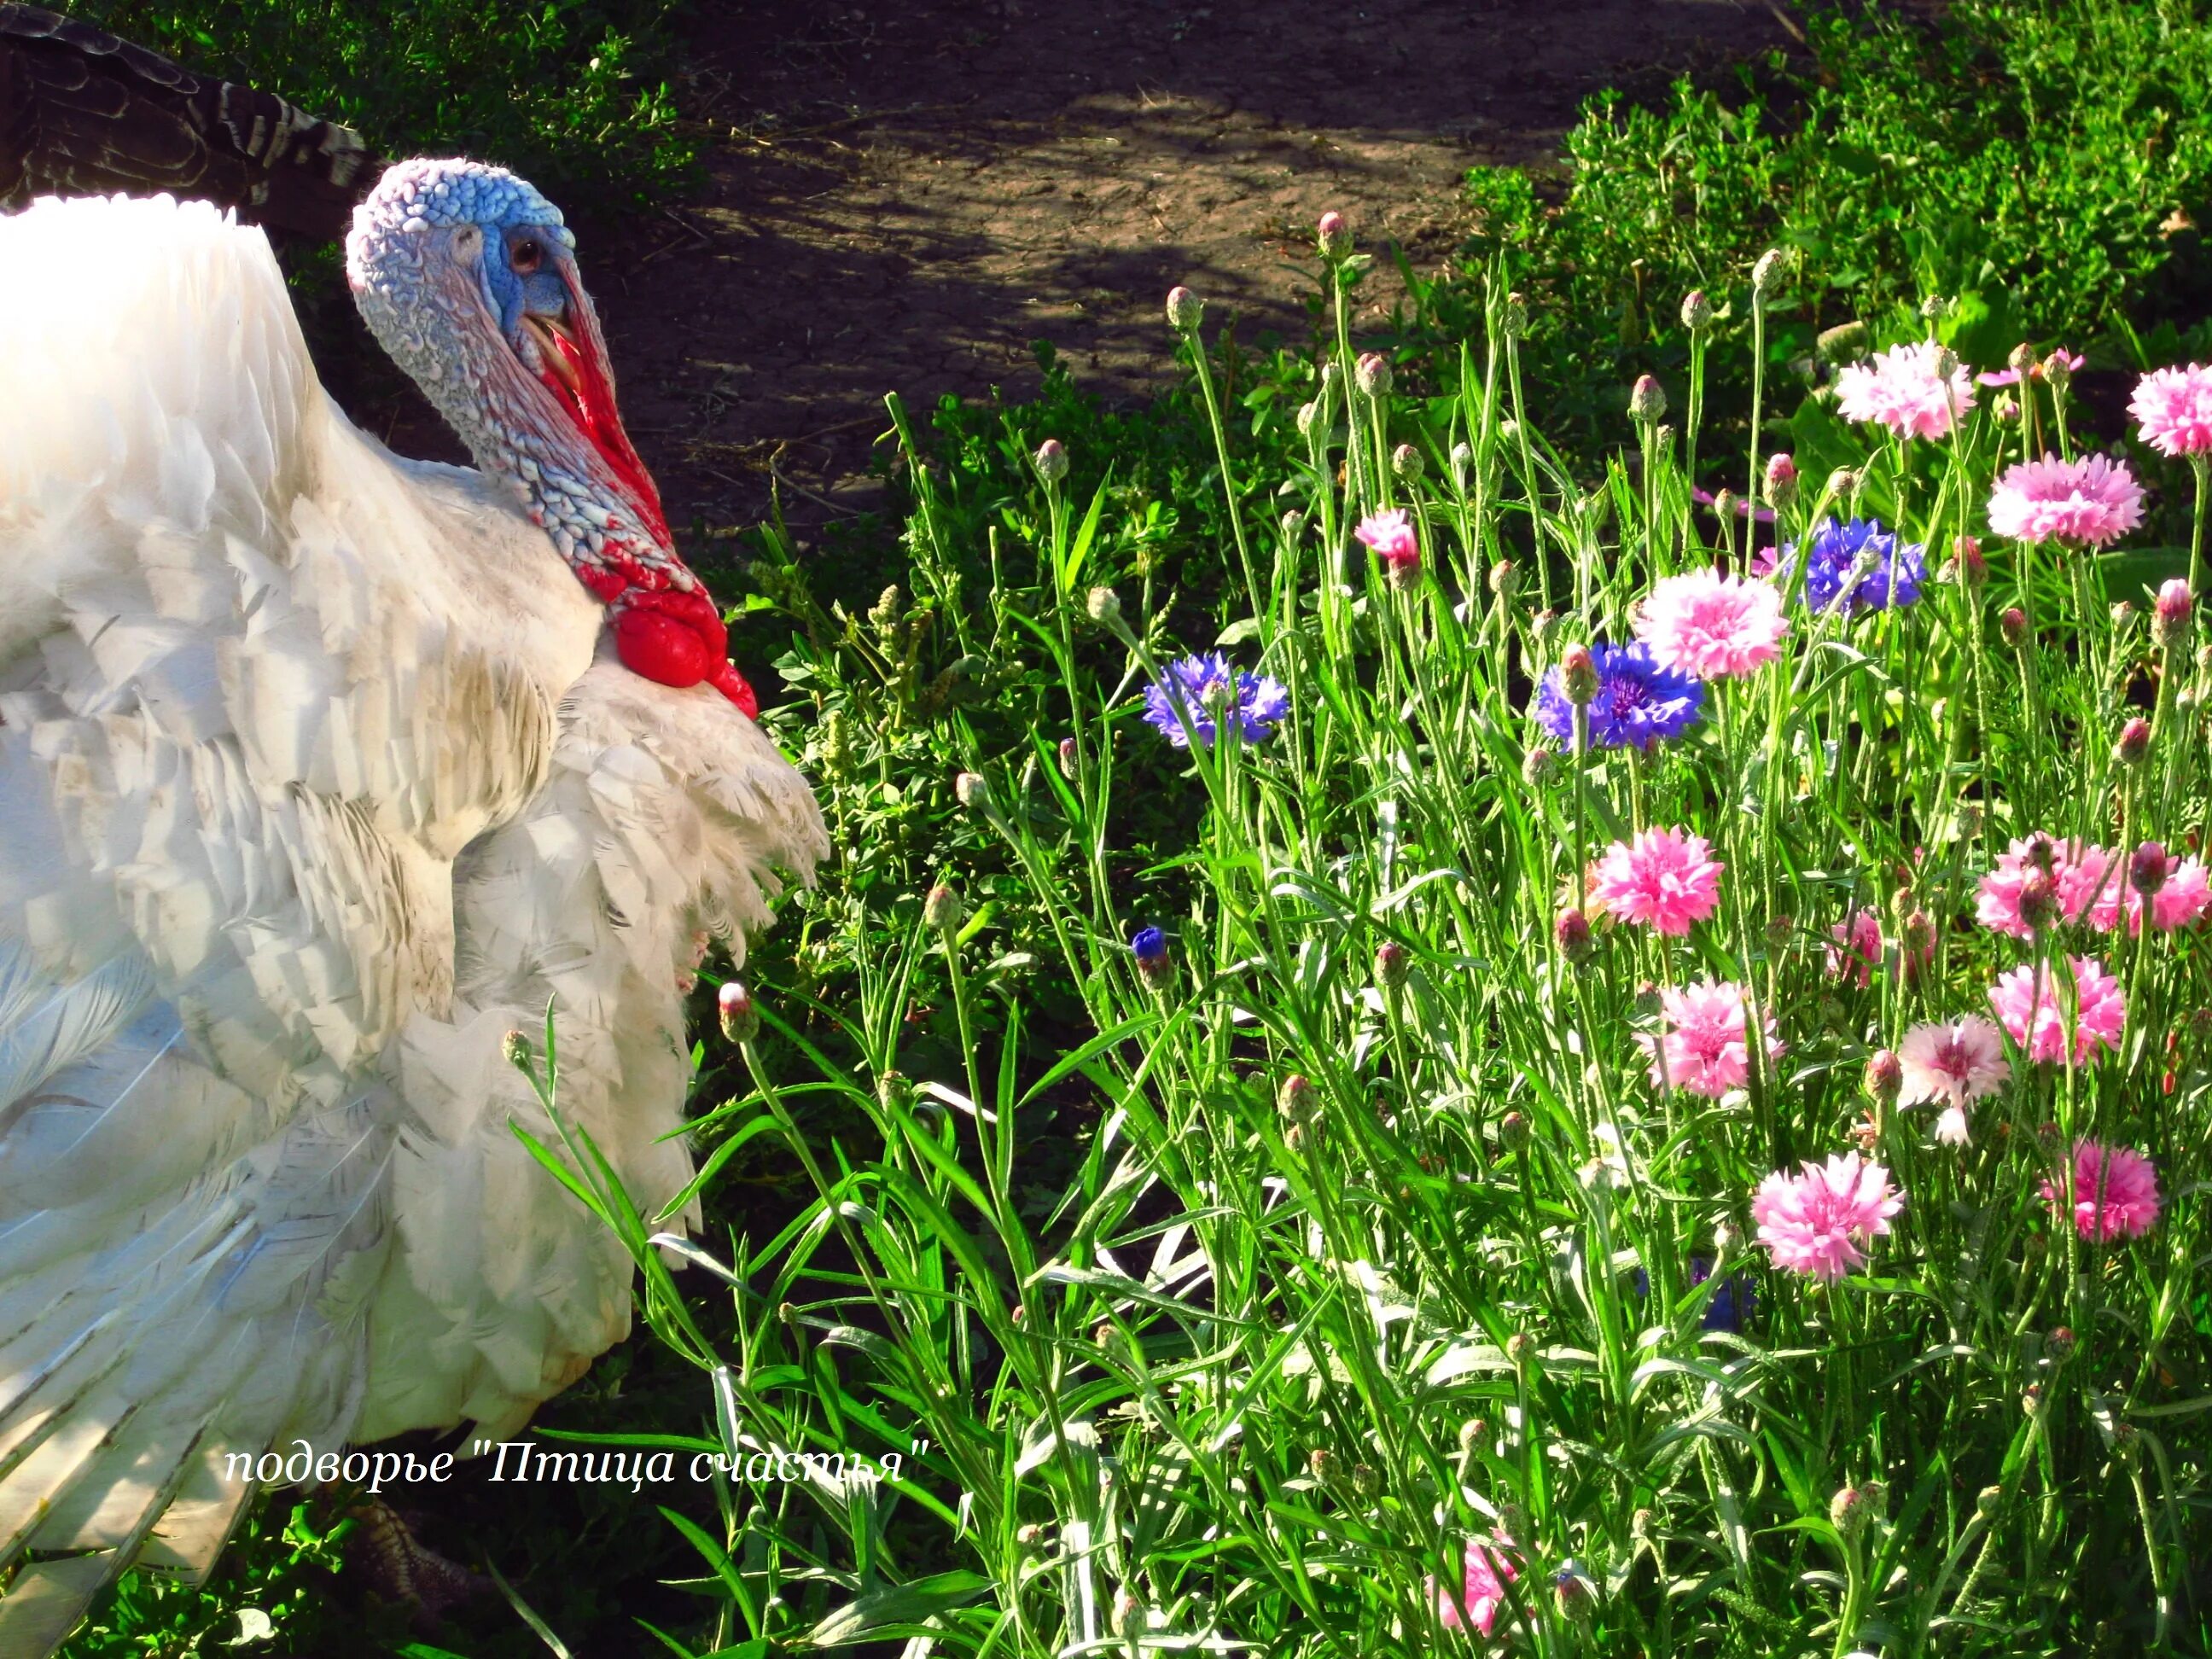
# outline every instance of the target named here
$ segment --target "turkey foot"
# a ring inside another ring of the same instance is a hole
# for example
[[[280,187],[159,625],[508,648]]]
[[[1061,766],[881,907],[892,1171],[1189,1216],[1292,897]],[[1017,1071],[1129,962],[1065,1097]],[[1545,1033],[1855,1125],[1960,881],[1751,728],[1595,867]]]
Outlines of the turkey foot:
[[[385,1601],[410,1607],[419,1622],[434,1622],[448,1609],[472,1601],[491,1589],[490,1581],[422,1545],[400,1514],[375,1496],[369,1496],[345,1510],[360,1522],[348,1563],[359,1568],[368,1587]]]

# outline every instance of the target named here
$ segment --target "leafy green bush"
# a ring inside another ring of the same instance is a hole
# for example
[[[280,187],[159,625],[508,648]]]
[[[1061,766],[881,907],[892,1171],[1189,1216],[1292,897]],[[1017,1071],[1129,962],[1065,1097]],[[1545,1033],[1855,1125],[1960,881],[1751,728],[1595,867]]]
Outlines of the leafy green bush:
[[[1518,170],[1477,170],[1469,187],[1486,221],[1477,253],[1504,256],[1532,301],[1531,374],[1558,435],[1588,448],[1639,371],[1680,380],[1688,350],[1676,307],[1690,290],[1734,288],[1767,246],[1794,251],[1803,311],[1771,342],[1774,367],[1808,355],[1817,331],[1857,318],[1870,322],[1876,344],[1919,335],[1918,301],[1936,295],[1961,302],[1949,333],[1968,361],[1992,368],[2022,338],[2095,344],[2092,362],[2140,364],[2129,335],[2155,335],[2145,348],[2163,360],[2206,343],[2198,323],[2212,287],[2192,221],[2212,209],[2212,15],[2200,0],[1958,0],[1936,27],[1881,6],[1815,11],[1807,21],[1812,61],[1742,67],[1728,88],[1679,82],[1665,108],[1636,107],[1609,94],[1593,100],[1566,144],[1571,175],[1560,199],[1547,204]],[[1713,367],[1728,410],[1742,414],[1742,346],[1723,344]]]
[[[331,6],[311,0],[222,0],[182,8],[169,0],[76,0],[71,10],[197,70],[258,84],[307,111],[354,125],[387,153],[450,149],[513,166],[572,209],[605,212],[641,206],[687,179],[695,160],[693,143],[681,133],[665,77],[675,67],[674,0],[545,0],[489,8],[464,0],[403,0],[372,6]]]

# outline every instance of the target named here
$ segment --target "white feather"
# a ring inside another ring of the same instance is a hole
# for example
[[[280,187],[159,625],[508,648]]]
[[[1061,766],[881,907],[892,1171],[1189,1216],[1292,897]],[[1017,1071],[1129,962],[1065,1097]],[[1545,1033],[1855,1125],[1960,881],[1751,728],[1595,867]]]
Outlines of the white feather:
[[[0,401],[0,1558],[31,1552],[0,1612],[0,1657],[47,1652],[86,1598],[130,1561],[204,1574],[249,1495],[228,1461],[306,1435],[318,1448],[471,1419],[507,1435],[628,1328],[630,1268],[620,1249],[529,1157],[507,1125],[555,1133],[500,1044],[554,1003],[563,1054],[562,1108],[601,1144],[644,1206],[665,1204],[691,1173],[678,1130],[689,1078],[679,985],[700,927],[732,937],[767,924],[780,869],[806,878],[827,844],[812,794],[759,730],[710,690],[670,690],[623,671],[602,642],[604,617],[541,532],[473,472],[399,462],[348,423],[318,385],[264,239],[204,205],[116,200],[41,203],[0,222],[0,357],[15,392]]]

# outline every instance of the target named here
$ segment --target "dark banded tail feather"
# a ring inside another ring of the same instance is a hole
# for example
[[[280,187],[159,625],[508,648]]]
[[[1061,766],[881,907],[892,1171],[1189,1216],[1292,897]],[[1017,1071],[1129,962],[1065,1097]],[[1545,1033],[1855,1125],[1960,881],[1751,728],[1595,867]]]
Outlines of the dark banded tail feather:
[[[358,132],[308,114],[264,91],[198,75],[80,20],[20,3],[0,3],[0,209],[19,208],[38,195],[171,194],[234,208],[243,220],[308,240],[335,240],[344,235],[355,204],[374,185],[383,165]]]

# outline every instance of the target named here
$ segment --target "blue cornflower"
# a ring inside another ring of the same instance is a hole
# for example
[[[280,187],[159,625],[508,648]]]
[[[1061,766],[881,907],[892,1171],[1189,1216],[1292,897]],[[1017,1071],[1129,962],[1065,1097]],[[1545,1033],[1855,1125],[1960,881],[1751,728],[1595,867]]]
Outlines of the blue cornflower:
[[[1200,744],[1211,748],[1218,734],[1217,720],[1224,708],[1236,714],[1243,738],[1249,743],[1263,740],[1288,712],[1287,688],[1272,678],[1234,669],[1221,653],[1188,656],[1168,667],[1168,678],[1180,691],[1184,708],[1179,715],[1176,697],[1166,682],[1152,684],[1146,691],[1146,720],[1162,732],[1176,748],[1188,748],[1194,732]]]
[[[1723,1280],[1706,1304],[1701,1322],[1705,1329],[1739,1333],[1756,1309],[1756,1292],[1749,1274],[1732,1274]],[[1707,1257],[1694,1255],[1691,1259],[1691,1280],[1693,1286],[1703,1284],[1711,1277],[1714,1263]],[[1634,1273],[1638,1296],[1650,1295],[1648,1273],[1640,1267]]]
[[[1598,676],[1598,690],[1589,708],[1590,743],[1600,749],[1628,745],[1647,750],[1660,739],[1674,738],[1698,718],[1705,691],[1701,681],[1657,665],[1649,647],[1642,643],[1623,646],[1593,643],[1589,649]],[[1561,669],[1554,665],[1542,681],[1535,711],[1536,719],[1560,743],[1572,743],[1574,729],[1573,709],[1562,684]]]
[[[1136,930],[1131,937],[1131,950],[1139,964],[1164,959],[1167,953],[1166,941],[1160,927],[1148,926]]]
[[[1856,568],[1863,573],[1840,606],[1848,614],[1906,606],[1917,602],[1925,574],[1923,545],[1901,543],[1894,534],[1883,531],[1879,521],[1854,518],[1843,525],[1832,516],[1823,519],[1812,532],[1804,590],[1806,604],[1822,613],[1836,606]],[[1777,568],[1783,583],[1789,580],[1798,544],[1785,543]]]

